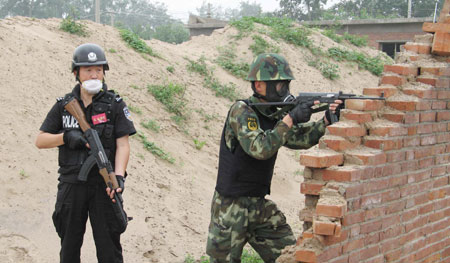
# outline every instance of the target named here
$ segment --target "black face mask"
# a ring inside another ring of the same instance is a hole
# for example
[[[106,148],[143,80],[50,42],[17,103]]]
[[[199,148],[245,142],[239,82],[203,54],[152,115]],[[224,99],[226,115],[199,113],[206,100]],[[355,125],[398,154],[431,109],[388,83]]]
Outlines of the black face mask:
[[[283,102],[291,100],[293,97],[290,93],[289,86],[290,82],[288,81],[267,81],[266,84],[266,96],[261,96],[269,102]]]

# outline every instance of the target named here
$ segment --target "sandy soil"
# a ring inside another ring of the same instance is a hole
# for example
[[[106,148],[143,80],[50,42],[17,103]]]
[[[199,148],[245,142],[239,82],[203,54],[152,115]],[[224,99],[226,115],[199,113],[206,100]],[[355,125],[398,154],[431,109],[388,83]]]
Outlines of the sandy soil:
[[[243,61],[251,62],[253,56],[248,47],[253,41],[249,36],[238,41],[232,38],[238,31],[229,27],[219,30],[209,37],[200,36],[177,46],[153,40],[146,42],[164,58],[148,60],[127,46],[121,39],[117,30],[111,27],[84,21],[91,36],[80,37],[59,31],[60,19],[42,20],[17,17],[0,20],[0,65],[2,109],[0,115],[0,200],[0,262],[58,262],[59,240],[51,220],[57,189],[57,149],[39,150],[33,145],[41,124],[56,98],[70,91],[75,83],[70,71],[70,64],[73,50],[82,43],[91,42],[99,44],[105,48],[110,67],[106,76],[109,87],[119,92],[128,104],[141,109],[142,114],[132,114],[136,128],[175,158],[177,163],[171,164],[156,157],[144,149],[142,143],[135,137],[131,139],[132,152],[128,170],[129,175],[124,195],[126,211],[135,218],[122,236],[125,262],[183,262],[188,253],[197,258],[203,255],[209,220],[209,210],[217,173],[218,148],[223,122],[231,102],[225,99],[216,97],[212,91],[204,87],[202,78],[197,74],[186,71],[187,59],[195,60],[204,55],[209,65],[214,66],[217,79],[224,83],[234,82],[244,98],[251,94],[249,84],[243,80],[235,78],[220,68],[214,61],[218,54],[217,47],[235,42],[237,54]],[[340,64],[340,80],[328,81],[314,68],[308,66],[305,57],[311,55],[309,51],[281,43],[276,43],[290,62],[296,79],[292,84],[293,94],[303,91],[327,92],[339,90],[361,94],[363,87],[377,86],[378,78],[365,71],[358,70],[355,65]],[[276,166],[271,198],[279,205],[296,233],[300,233],[302,225],[297,216],[305,201],[299,191],[301,179],[299,171],[303,170],[298,161],[298,152],[281,149]],[[146,86],[150,84],[165,84],[171,82],[187,86],[185,96],[190,114],[186,127],[188,135],[174,123],[161,104],[147,92]],[[95,262],[95,250],[89,226],[82,251],[82,262]],[[141,121],[155,119],[162,128],[158,134],[142,127]],[[337,45],[316,32],[313,40],[323,46]],[[193,139],[205,141],[206,145],[200,150],[196,149]],[[175,70],[172,74],[165,69],[172,65]]]

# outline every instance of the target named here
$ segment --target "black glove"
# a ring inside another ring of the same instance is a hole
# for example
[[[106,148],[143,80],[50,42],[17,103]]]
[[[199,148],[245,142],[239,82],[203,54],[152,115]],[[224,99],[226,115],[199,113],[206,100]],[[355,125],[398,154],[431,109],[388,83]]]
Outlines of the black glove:
[[[292,118],[294,126],[295,125],[297,125],[299,123],[304,123],[309,121],[311,117],[312,113],[311,106],[315,104],[311,103],[302,103],[300,104],[299,104],[295,107],[288,113],[291,118]]]
[[[124,191],[125,186],[124,188],[125,179],[124,176],[116,175],[116,178],[120,189],[121,188],[122,190],[122,194]]]
[[[331,124],[335,122],[337,121],[334,121],[332,122],[329,108],[325,113],[325,117],[328,121]],[[340,104],[336,109],[334,115],[336,116],[337,120],[338,122],[340,118],[340,113],[341,105],[343,104]]]
[[[70,130],[65,132],[64,131],[63,139],[64,143],[71,149],[81,149],[86,147],[87,140],[84,137],[83,133],[79,130]]]

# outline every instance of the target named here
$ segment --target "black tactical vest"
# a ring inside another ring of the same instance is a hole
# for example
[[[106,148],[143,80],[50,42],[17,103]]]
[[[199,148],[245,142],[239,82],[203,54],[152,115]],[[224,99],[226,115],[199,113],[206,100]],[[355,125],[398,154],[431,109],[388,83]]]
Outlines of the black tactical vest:
[[[259,160],[252,157],[247,154],[238,143],[233,153],[227,146],[225,140],[225,130],[228,120],[228,116],[221,137],[219,157],[219,164],[216,190],[220,195],[235,197],[242,196],[263,197],[270,193],[270,187],[275,163],[278,151],[270,158],[266,160]],[[274,128],[278,120],[271,120],[263,115],[256,109],[252,107],[256,113],[258,117],[261,129],[265,131]],[[248,105],[248,100],[243,101]]]
[[[92,105],[89,105],[87,109],[84,109],[87,121],[98,133],[108,158],[114,167],[116,144],[116,140],[114,136],[114,122],[115,118],[113,109],[116,99],[116,94],[112,91],[104,91],[93,97]],[[77,176],[85,160],[87,159],[89,151],[88,149],[71,149],[65,145],[61,145],[59,148],[59,155],[58,160],[60,169],[58,171],[62,177],[73,176]],[[63,130],[80,129],[78,123],[74,117],[64,109],[61,102],[62,117],[63,125]],[[98,174],[98,170],[97,166],[94,166],[90,174]],[[64,101],[68,97],[76,96],[72,92],[65,95]]]

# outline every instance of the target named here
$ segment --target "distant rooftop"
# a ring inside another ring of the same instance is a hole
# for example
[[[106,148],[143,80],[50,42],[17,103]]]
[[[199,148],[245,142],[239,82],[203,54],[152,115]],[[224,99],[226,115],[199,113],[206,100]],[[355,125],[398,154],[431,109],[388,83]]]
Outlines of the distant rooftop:
[[[200,28],[221,28],[225,27],[228,23],[228,21],[218,20],[219,19],[201,17],[194,15],[190,14],[187,26],[187,28],[191,29]]]
[[[338,24],[343,25],[352,25],[375,24],[393,24],[416,23],[431,22],[433,21],[433,17],[424,17],[420,18],[401,18],[379,19],[371,19],[349,20],[335,20],[313,21],[306,21],[300,22],[301,24],[322,26]]]

